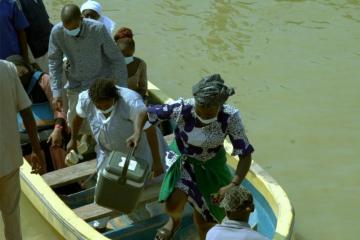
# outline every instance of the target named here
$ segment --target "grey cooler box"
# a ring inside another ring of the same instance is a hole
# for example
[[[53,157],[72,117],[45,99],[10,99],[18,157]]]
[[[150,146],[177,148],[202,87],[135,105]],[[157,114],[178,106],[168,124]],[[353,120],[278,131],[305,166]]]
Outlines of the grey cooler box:
[[[100,170],[95,192],[95,201],[98,205],[125,213],[129,213],[134,210],[140,198],[140,196],[144,188],[146,182],[150,175],[150,167],[148,162],[144,160],[132,157],[134,149],[126,155],[120,152],[113,151],[105,161],[107,162],[106,166]],[[126,165],[128,165],[128,168],[126,172]]]

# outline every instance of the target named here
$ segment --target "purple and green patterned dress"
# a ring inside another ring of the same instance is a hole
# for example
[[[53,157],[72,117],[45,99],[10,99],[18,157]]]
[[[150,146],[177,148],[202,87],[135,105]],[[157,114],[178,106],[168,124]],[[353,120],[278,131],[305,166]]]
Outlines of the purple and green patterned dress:
[[[206,221],[213,222],[220,222],[225,215],[224,211],[217,206],[211,203],[210,194],[218,191],[220,187],[227,185],[231,182],[232,176],[226,164],[226,157],[223,145],[225,138],[229,136],[233,149],[232,155],[245,156],[251,154],[254,150],[245,133],[240,116],[239,110],[230,105],[225,104],[221,108],[218,114],[217,120],[207,125],[201,127],[197,126],[197,120],[194,113],[195,109],[195,102],[193,98],[185,100],[181,98],[168,104],[149,106],[148,111],[149,121],[153,124],[163,120],[172,120],[176,122],[175,135],[175,141],[170,147],[172,150],[166,153],[167,171],[162,187],[159,200],[164,201],[169,197],[174,188],[178,188],[186,194],[189,202],[203,217]]]

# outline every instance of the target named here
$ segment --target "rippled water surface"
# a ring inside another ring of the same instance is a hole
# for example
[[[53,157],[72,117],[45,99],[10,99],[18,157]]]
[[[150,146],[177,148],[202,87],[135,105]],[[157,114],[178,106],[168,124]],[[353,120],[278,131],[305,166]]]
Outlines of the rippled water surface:
[[[296,235],[299,240],[357,239],[359,230],[355,227],[360,215],[358,204],[360,199],[359,177],[360,139],[360,0],[278,1],[240,1],[210,0],[206,1],[176,0],[151,1],[147,0],[103,0],[104,13],[115,20],[118,26],[127,26],[133,29],[137,46],[136,54],[147,62],[149,79],[173,98],[191,96],[191,86],[204,75],[219,72],[230,86],[235,87],[237,94],[228,101],[241,109],[248,135],[256,149],[255,160],[263,167],[284,187],[296,209]],[[43,221],[32,222],[39,234],[30,234],[24,239],[36,239],[47,234],[49,239],[56,238]],[[53,22],[58,22],[61,6],[68,1],[45,0]],[[23,204],[25,223],[34,213],[29,204]],[[24,232],[31,232],[29,225],[24,225]]]

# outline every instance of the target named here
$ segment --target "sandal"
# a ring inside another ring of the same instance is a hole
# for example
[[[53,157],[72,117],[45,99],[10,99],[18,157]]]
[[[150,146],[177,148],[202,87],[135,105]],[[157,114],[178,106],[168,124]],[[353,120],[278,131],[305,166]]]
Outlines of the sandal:
[[[158,229],[155,236],[154,240],[172,240],[176,234],[176,233],[180,228],[180,224],[181,226],[180,222],[177,227],[173,227],[173,229],[171,230],[168,229],[164,226]]]

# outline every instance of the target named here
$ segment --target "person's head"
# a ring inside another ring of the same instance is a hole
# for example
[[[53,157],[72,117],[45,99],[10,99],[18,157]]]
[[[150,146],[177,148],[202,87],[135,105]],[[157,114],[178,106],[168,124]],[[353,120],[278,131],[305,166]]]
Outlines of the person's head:
[[[111,112],[113,108],[115,103],[120,97],[116,86],[113,79],[98,79],[93,83],[92,83],[89,89],[89,97],[96,107],[99,110],[105,114],[107,114]]]
[[[133,39],[133,34],[131,29],[124,27],[122,27],[115,33],[114,38],[115,41],[125,57],[130,57],[134,55],[135,49],[135,43]]]
[[[100,18],[101,14],[102,8],[101,4],[97,2],[92,0],[87,0],[81,7],[81,13],[84,18],[89,18],[94,20],[98,20]]]
[[[220,203],[220,207],[224,208],[226,212],[226,214],[229,219],[241,221],[248,222],[249,217],[250,213],[254,211],[254,204],[252,195],[248,190],[241,186],[237,187],[235,187],[231,188],[228,192],[226,192],[224,197],[222,201]]]
[[[16,66],[17,70],[18,77],[19,77],[23,85],[26,86],[30,81],[33,74],[35,70],[33,66],[25,61],[23,57],[19,55],[11,55],[13,56],[9,56],[6,60],[13,63]]]
[[[66,33],[71,36],[78,36],[80,32],[81,26],[81,22],[82,18],[80,10],[78,6],[74,4],[67,4],[62,8],[61,15],[61,19]]]
[[[203,78],[203,79],[193,86],[192,91],[195,101],[195,112],[199,120],[204,123],[209,123],[216,120],[218,114],[221,107],[225,103],[229,96],[234,95],[234,89],[227,87],[224,83],[224,81],[219,74],[214,74],[209,76]]]

